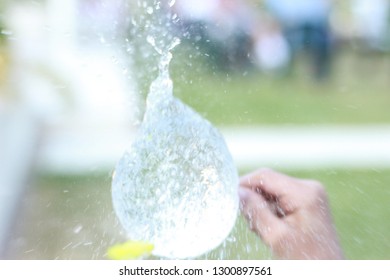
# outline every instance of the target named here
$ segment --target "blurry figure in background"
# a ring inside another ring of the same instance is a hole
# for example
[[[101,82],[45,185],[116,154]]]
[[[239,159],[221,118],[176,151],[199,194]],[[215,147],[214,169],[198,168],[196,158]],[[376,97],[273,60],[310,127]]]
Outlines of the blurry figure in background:
[[[331,33],[329,23],[329,18],[331,10],[331,5],[330,0],[265,0],[266,6],[269,12],[279,23],[286,39],[289,45],[291,56],[291,61],[290,66],[298,52],[303,49],[309,51],[313,59],[314,77],[319,80],[326,79],[330,73],[330,63],[332,50],[331,47]]]
[[[206,1],[184,0],[177,0],[173,10],[180,17],[180,30],[181,36],[204,49],[204,53],[210,56],[212,60],[215,60],[217,67],[223,70],[241,69],[246,67],[251,63],[250,59],[250,55],[252,48],[253,36],[257,24],[258,18],[254,8],[244,1],[234,0],[216,0]]]
[[[390,46],[389,40],[390,34],[390,29],[389,25],[390,17],[390,2],[387,0],[352,0],[351,4],[357,38],[362,41],[363,44],[370,49],[378,51],[390,51]]]
[[[258,34],[255,38],[253,49],[254,54],[255,62],[262,71],[266,73],[280,75],[286,67],[291,59],[289,46],[280,29],[279,24],[272,19],[264,19],[262,26],[259,30]]]

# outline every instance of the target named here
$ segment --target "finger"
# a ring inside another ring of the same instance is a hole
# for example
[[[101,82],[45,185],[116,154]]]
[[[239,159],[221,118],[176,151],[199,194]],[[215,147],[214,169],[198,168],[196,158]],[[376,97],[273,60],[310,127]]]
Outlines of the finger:
[[[276,197],[280,197],[296,193],[296,191],[299,191],[299,180],[295,178],[289,176],[275,171],[271,169],[260,169],[240,178],[240,185],[247,188],[254,190],[263,192],[268,195]]]
[[[263,241],[270,245],[273,243],[272,240],[281,234],[282,231],[286,229],[286,224],[273,213],[269,206],[267,202],[262,196],[250,189],[243,187],[239,187],[239,193],[241,205],[241,210],[243,214],[247,220],[251,229],[261,237]]]
[[[263,195],[267,200],[271,200],[276,201],[277,205],[280,206],[281,213],[286,214],[291,213],[295,210],[296,206],[299,201],[299,196],[302,191],[301,184],[302,186],[301,180],[297,179],[270,169],[261,169],[254,172],[244,176],[240,180],[240,185],[255,191]]]

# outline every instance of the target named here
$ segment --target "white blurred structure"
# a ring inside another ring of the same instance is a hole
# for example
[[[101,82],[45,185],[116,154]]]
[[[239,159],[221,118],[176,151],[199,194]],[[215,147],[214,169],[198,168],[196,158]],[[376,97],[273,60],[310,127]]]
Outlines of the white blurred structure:
[[[29,176],[31,172],[31,167],[33,163],[38,143],[39,129],[27,113],[19,110],[0,110],[0,259],[1,259],[9,232],[8,229],[14,222],[15,217],[20,205],[20,200],[25,188]]]
[[[313,127],[303,126],[253,127],[227,128],[222,130],[229,149],[238,167],[254,169],[261,167],[266,167],[303,170],[312,169],[359,168],[363,169],[386,168],[390,167],[390,125],[372,125],[370,126],[321,126]]]
[[[104,36],[112,38],[110,29],[104,30],[99,34],[94,34],[93,27],[102,25],[98,22],[84,22],[85,26],[78,26],[76,18],[85,18],[79,11],[79,4],[77,0],[59,1],[48,1],[46,8],[35,5],[12,5],[9,15],[9,26],[17,40],[10,41],[13,60],[13,84],[25,107],[44,123],[46,128],[41,151],[41,167],[48,171],[81,173],[94,169],[107,168],[115,163],[126,143],[131,137],[135,120],[135,112],[138,106],[135,94],[136,88],[135,81],[131,79],[130,62],[124,55],[116,42],[102,43]],[[96,12],[96,5],[102,9],[107,7],[107,1],[89,1],[94,8],[90,13]],[[92,35],[80,43],[78,31],[83,30],[85,34],[90,26]],[[84,6],[84,13],[89,11]]]
[[[20,202],[21,196],[33,169],[37,168],[46,172],[69,173],[83,173],[98,170],[112,170],[133,135],[136,111],[138,107],[135,82],[131,77],[131,64],[122,52],[118,42],[113,41],[103,44],[102,36],[107,36],[107,41],[115,36],[106,33],[111,30],[102,30],[102,34],[89,33],[88,44],[79,37],[80,30],[99,24],[98,22],[87,22],[85,27],[80,26],[79,18],[83,18],[79,11],[79,1],[75,0],[60,1],[50,0],[46,4],[24,1],[10,4],[4,15],[7,30],[10,59],[10,78],[8,87],[14,101],[0,107],[0,258],[4,247],[8,230]],[[117,1],[89,1],[103,9],[112,4],[118,5]]]

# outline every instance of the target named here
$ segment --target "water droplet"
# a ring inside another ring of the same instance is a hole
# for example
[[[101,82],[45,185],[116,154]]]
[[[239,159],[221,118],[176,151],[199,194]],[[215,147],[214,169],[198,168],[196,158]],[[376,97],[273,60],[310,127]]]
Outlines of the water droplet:
[[[169,51],[174,49],[177,45],[179,45],[181,41],[178,37],[174,37],[171,43],[168,48]]]
[[[147,7],[146,10],[147,13],[151,15],[151,13],[152,15],[154,11],[152,7]]]
[[[154,37],[153,37],[149,35],[148,34],[147,38],[146,38],[148,43],[154,47],[156,46],[155,40]]]
[[[74,233],[76,234],[80,233],[83,228],[84,227],[80,224],[76,226],[73,230]]]

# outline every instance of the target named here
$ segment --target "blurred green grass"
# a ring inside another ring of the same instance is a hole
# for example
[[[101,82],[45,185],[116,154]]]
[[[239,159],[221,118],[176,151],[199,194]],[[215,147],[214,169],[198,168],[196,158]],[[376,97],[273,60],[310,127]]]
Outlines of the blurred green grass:
[[[10,257],[18,259],[52,259],[56,258],[65,259],[98,259],[105,258],[105,254],[108,247],[125,239],[111,207],[110,178],[107,174],[75,177],[51,176],[43,176],[37,181],[36,186],[29,191],[24,202],[25,206],[21,212],[23,218],[18,225],[10,243]],[[335,223],[338,231],[345,254],[348,259],[390,259],[390,210],[389,206],[390,196],[390,170],[328,170],[306,171],[284,171],[291,175],[306,178],[312,178],[322,181],[328,192]],[[270,253],[256,236],[250,232],[244,221],[240,218],[226,244],[201,257],[211,259],[271,259]]]
[[[390,113],[388,109],[390,102],[390,56],[375,54],[361,54],[351,50],[336,54],[333,63],[333,72],[329,81],[320,83],[314,81],[310,75],[310,64],[304,57],[297,63],[295,71],[292,77],[279,78],[262,75],[257,69],[237,71],[229,73],[214,71],[212,66],[204,57],[188,61],[186,54],[179,53],[172,62],[172,77],[174,81],[174,94],[208,119],[215,125],[255,125],[290,124],[307,125],[330,124],[367,124],[390,123]]]

